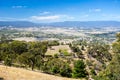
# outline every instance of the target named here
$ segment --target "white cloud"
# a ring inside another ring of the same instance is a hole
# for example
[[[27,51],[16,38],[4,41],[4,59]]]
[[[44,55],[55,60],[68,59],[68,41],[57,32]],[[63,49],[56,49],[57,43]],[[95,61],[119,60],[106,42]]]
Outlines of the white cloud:
[[[52,20],[59,19],[61,17],[57,15],[52,15],[54,16],[31,16],[30,18],[33,20]]]
[[[16,6],[12,6],[12,8],[26,8],[28,6],[23,6],[20,5]]]
[[[38,22],[41,21],[45,22],[43,21],[48,22],[53,22],[62,21],[74,19],[74,17],[66,15],[50,15],[46,16],[31,16],[29,20],[37,22],[36,21]]]
[[[102,10],[98,8],[94,9],[89,9],[89,12],[101,12]]]

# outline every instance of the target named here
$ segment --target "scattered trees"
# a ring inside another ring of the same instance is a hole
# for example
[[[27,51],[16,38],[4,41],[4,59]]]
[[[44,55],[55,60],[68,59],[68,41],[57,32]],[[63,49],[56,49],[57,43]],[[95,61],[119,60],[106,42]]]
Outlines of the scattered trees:
[[[71,69],[69,65],[67,65],[69,64],[64,61],[57,58],[54,58],[48,61],[44,64],[43,71],[50,74],[56,74],[66,77],[71,77],[72,70]]]
[[[112,59],[112,56],[110,52],[109,51],[110,47],[109,49],[109,45],[95,44],[94,44],[91,46],[90,47],[88,50],[88,54],[89,54],[93,57],[95,58],[102,63],[109,61]],[[105,62],[105,60],[106,60],[106,61]]]
[[[120,34],[117,34],[117,41],[112,45],[113,49],[114,54],[115,53],[113,58],[109,51],[110,50],[110,46],[105,44],[93,44],[89,45],[89,49],[85,47],[88,46],[86,42],[81,42],[78,44],[72,45],[74,44],[69,44],[70,47],[74,55],[78,57],[78,60],[73,59],[74,60],[69,60],[70,62],[66,62],[69,61],[66,59],[72,59],[70,55],[66,50],[61,50],[58,52],[63,53],[64,56],[68,56],[63,58],[58,56],[58,54],[55,54],[53,58],[53,56],[48,56],[48,58],[45,54],[47,50],[48,47],[59,45],[60,44],[56,41],[50,42],[30,42],[16,41],[6,42],[0,43],[0,61],[4,61],[4,64],[10,66],[11,66],[16,63],[20,66],[24,66],[27,68],[31,68],[31,70],[38,69],[46,73],[63,76],[66,77],[80,78],[84,78],[87,77],[88,74],[86,70],[86,65],[85,65],[83,60],[80,60],[82,55],[83,55],[84,50],[89,52],[87,53],[100,62],[104,64],[106,62],[111,61],[107,68],[101,73],[99,74],[101,75],[94,78],[97,80],[103,79],[108,80],[118,80],[120,79],[119,75],[120,71],[119,66],[120,68]],[[94,75],[96,75],[95,69],[92,68],[90,72]],[[72,67],[71,65],[72,63]],[[90,65],[92,65],[91,63]]]
[[[56,41],[49,41],[48,44],[49,48],[51,46],[55,46],[59,45],[59,42],[55,40]]]
[[[118,33],[117,36],[117,41],[113,43],[112,48],[114,53],[113,56],[112,60],[105,70],[100,73],[99,76],[95,76],[95,78],[94,76],[95,80],[120,80],[120,33]]]

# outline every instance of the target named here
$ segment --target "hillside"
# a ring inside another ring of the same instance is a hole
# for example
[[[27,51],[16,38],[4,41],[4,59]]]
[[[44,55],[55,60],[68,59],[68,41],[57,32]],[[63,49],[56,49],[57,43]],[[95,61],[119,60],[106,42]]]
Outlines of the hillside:
[[[4,80],[77,80],[79,79],[75,79],[60,77],[56,76],[42,73],[38,72],[35,72],[23,69],[19,68],[12,67],[8,67],[1,65],[0,66],[0,78],[4,78]],[[83,80],[85,79],[80,79]]]

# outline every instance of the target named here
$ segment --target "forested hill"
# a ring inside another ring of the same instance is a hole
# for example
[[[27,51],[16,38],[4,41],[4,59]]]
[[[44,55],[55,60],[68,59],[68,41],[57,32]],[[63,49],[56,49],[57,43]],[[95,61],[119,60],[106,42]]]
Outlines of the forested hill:
[[[89,28],[94,27],[92,28],[97,27],[99,27],[97,28],[102,27],[120,27],[120,22],[118,21],[68,21],[60,22],[46,23],[35,23],[27,21],[0,21],[0,27],[7,26],[22,27],[26,27],[41,26],[47,26],[62,27],[87,27],[87,28],[91,27]]]

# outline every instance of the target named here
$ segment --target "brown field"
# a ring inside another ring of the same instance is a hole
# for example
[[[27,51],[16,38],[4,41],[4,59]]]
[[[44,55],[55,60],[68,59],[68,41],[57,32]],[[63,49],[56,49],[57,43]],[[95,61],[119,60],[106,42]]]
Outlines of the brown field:
[[[63,50],[68,50],[66,51],[71,52],[71,50],[68,45],[61,45],[57,46],[52,46],[52,49],[48,48],[48,51],[47,49],[46,55],[51,55],[58,54],[60,49]]]
[[[43,73],[33,71],[22,69],[22,68],[8,67],[1,65],[0,66],[0,78],[4,78],[4,80],[80,80],[80,79],[74,79],[70,78],[60,77],[56,76]],[[81,80],[85,80],[86,79],[82,79]]]

